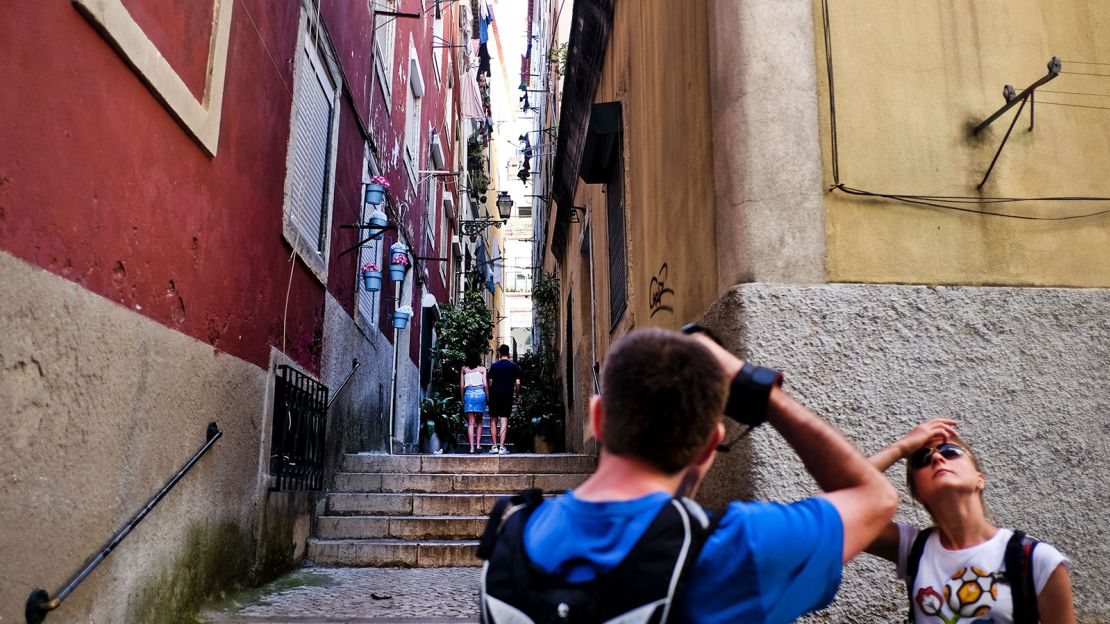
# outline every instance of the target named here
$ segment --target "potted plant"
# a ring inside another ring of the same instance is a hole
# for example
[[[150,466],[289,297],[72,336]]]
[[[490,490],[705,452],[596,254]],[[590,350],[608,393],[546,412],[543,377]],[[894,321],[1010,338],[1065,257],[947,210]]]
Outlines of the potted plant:
[[[453,442],[465,429],[458,399],[452,396],[441,396],[434,390],[431,395],[420,403],[421,416],[423,424],[424,451],[430,453],[437,453],[446,447],[453,446]]]
[[[412,316],[414,310],[409,306],[401,306],[396,309],[393,314],[393,327],[396,329],[404,329],[408,326],[409,320]]]
[[[563,434],[563,417],[550,414],[542,414],[532,418],[532,429],[534,437],[534,448],[536,453],[548,453],[555,452],[561,445]]]
[[[407,246],[400,242],[396,242],[390,248],[390,278],[394,281],[403,281],[410,263]]]
[[[383,175],[373,176],[367,186],[365,192],[365,199],[366,203],[377,206],[382,203],[385,194],[390,185],[389,181]]]
[[[381,238],[388,223],[388,216],[379,208],[376,207],[369,215],[367,224],[370,228],[369,239],[376,240]]]
[[[378,292],[381,288],[382,277],[380,267],[372,262],[367,262],[362,265],[360,270],[364,288],[367,292]]]

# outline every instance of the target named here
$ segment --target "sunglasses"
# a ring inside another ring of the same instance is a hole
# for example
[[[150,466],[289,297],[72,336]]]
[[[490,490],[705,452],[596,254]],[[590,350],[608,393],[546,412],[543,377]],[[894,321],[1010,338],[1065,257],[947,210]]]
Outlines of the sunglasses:
[[[926,447],[918,450],[911,456],[909,461],[912,468],[916,470],[927,466],[932,463],[932,456],[934,452],[940,454],[945,460],[950,461],[965,455],[965,451],[957,445],[949,443],[939,445],[936,449]]]

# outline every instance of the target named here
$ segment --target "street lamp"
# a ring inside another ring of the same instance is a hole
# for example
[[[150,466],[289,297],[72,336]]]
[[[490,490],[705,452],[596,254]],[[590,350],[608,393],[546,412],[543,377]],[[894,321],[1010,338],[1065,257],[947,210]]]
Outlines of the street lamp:
[[[496,203],[500,216],[502,220],[508,220],[511,215],[511,210],[514,202],[506,191],[501,191],[498,196]]]
[[[491,226],[499,228],[510,218],[513,204],[513,200],[506,191],[501,191],[498,196],[496,203],[500,219],[486,219],[464,220],[460,222],[462,232],[473,240],[484,230]]]

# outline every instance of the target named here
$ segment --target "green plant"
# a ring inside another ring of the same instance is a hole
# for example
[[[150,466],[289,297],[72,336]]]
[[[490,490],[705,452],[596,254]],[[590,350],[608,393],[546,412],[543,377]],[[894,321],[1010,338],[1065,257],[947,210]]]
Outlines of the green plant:
[[[548,62],[553,65],[557,76],[561,78],[565,75],[568,53],[568,43],[565,42],[549,49],[548,54]]]
[[[433,394],[421,402],[420,407],[422,420],[424,427],[422,435],[429,438],[433,432],[443,443],[453,440],[460,434],[465,432],[465,423],[461,414],[459,400],[453,396],[441,396]]]
[[[521,392],[519,404],[510,419],[509,436],[513,438],[514,444],[521,448],[531,447],[533,435],[542,435],[560,451],[564,438],[565,409],[562,394],[562,383],[558,376],[558,362],[554,351],[542,349],[536,352],[523,354],[519,359],[518,364],[522,369]]]
[[[428,436],[434,430],[442,441],[453,442],[458,434],[465,431],[465,421],[461,412],[461,399],[459,387],[460,372],[467,352],[473,350],[483,356],[488,350],[493,334],[492,314],[479,292],[467,292],[458,304],[444,304],[441,308],[441,314],[436,326],[437,337],[436,346],[432,352],[433,364],[431,386],[428,396],[421,404],[422,436]]]
[[[519,407],[510,420],[509,436],[514,437],[514,444],[530,445],[532,435],[541,435],[558,450],[563,449],[566,413],[563,398],[563,385],[559,373],[558,355],[555,345],[555,329],[558,323],[559,284],[557,275],[553,272],[543,275],[534,283],[532,293],[533,309],[536,316],[539,339],[537,351],[520,356],[518,363],[522,370],[522,387]]]

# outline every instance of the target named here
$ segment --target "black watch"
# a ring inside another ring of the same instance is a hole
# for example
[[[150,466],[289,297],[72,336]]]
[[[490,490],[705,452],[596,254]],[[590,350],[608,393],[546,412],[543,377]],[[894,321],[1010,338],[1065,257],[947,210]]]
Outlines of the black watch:
[[[743,424],[754,427],[766,422],[769,397],[773,388],[783,384],[783,373],[773,369],[757,366],[745,362],[739,372],[735,375],[730,384],[728,397],[724,411],[725,415]]]
[[[753,365],[745,362],[740,370],[731,381],[724,414],[742,424],[754,427],[766,421],[768,401],[772,389],[776,386],[781,386],[783,382],[782,372],[772,369]],[[706,328],[693,322],[682,327],[681,332],[689,335],[702,333],[718,344],[722,344],[718,337]]]

